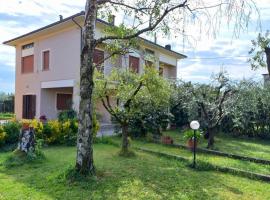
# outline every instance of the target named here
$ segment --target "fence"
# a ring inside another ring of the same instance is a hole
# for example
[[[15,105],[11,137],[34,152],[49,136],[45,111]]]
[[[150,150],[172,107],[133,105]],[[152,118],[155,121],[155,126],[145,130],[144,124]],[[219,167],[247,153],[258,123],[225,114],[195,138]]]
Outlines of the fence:
[[[11,98],[4,100],[0,101],[0,113],[14,113],[14,97],[11,97]]]

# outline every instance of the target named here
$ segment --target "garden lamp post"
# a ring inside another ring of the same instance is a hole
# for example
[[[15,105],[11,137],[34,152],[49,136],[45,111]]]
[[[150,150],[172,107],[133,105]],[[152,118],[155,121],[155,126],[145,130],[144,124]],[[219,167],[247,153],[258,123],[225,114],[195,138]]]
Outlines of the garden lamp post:
[[[195,121],[191,121],[190,125],[191,129],[195,130],[194,131],[193,140],[193,166],[191,167],[195,168],[196,166],[196,130],[198,130],[200,126],[199,122],[194,120]]]

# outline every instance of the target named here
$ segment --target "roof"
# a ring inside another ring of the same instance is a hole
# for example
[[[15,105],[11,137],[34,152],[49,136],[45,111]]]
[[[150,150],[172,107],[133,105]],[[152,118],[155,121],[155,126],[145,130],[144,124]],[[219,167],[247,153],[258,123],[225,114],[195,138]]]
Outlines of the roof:
[[[82,12],[75,14],[69,17],[63,19],[56,22],[43,27],[20,36],[7,41],[3,42],[3,44],[14,46],[16,46],[15,45],[11,43],[15,43],[18,40],[22,39],[28,36],[30,36],[34,34],[56,26],[74,19],[74,18],[84,16],[85,12],[83,10]],[[151,45],[153,45],[166,51],[177,55],[178,57],[182,58],[186,58],[187,56],[172,50],[166,48],[158,44],[144,38],[140,37],[139,37],[141,40]],[[98,22],[104,24],[108,26],[112,26],[113,25],[101,19],[97,19]]]

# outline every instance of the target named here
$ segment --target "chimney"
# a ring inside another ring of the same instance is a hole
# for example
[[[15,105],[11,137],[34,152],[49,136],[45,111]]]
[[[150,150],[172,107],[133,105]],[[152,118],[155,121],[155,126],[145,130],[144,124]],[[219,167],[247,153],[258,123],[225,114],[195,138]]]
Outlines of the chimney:
[[[154,37],[154,43],[157,43],[157,34],[155,32]]]
[[[171,45],[167,44],[166,46],[165,44],[165,47],[167,50],[171,50]]]
[[[108,22],[112,25],[115,25],[115,15],[110,15],[108,18]]]
[[[61,15],[59,15],[59,20],[62,21],[63,20],[63,16]]]

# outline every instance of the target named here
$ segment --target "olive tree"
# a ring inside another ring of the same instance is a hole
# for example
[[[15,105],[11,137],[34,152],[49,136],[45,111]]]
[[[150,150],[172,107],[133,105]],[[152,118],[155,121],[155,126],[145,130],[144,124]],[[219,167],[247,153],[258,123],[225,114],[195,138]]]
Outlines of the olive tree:
[[[223,118],[228,114],[231,103],[233,99],[235,89],[226,76],[224,72],[221,72],[213,76],[213,80],[211,84],[185,84],[181,86],[183,93],[183,97],[185,100],[185,105],[188,111],[190,121],[191,120],[199,120],[202,126],[202,127],[206,129],[206,134],[208,139],[208,143],[207,148],[213,148],[214,142],[214,138],[217,128],[220,124]]]
[[[252,0],[236,0],[224,1],[222,0],[210,2],[207,0],[168,0],[159,1],[147,0],[135,0],[131,1],[115,0],[86,0],[85,13],[85,19],[83,35],[83,41],[81,57],[80,78],[80,95],[79,118],[79,127],[77,143],[77,147],[76,170],[82,174],[95,174],[93,158],[93,150],[92,146],[93,140],[93,94],[94,84],[93,79],[94,65],[93,61],[94,49],[99,45],[104,45],[106,49],[110,50],[111,54],[109,57],[116,54],[122,54],[126,53],[129,46],[135,44],[133,39],[145,33],[162,32],[165,34],[175,31],[178,35],[184,33],[184,29],[178,25],[182,23],[184,28],[186,24],[195,24],[194,26],[199,27],[198,24],[205,27],[208,31],[217,30],[217,26],[222,21],[223,17],[227,17],[227,21],[235,24],[235,30],[239,30],[243,28],[243,24],[247,24],[251,11],[254,10],[254,5]],[[115,13],[119,13],[123,14],[125,21],[117,26],[112,26],[106,29],[102,35],[97,39],[95,32],[97,16],[109,18],[108,17]]]
[[[250,57],[249,61],[251,64],[252,69],[256,70],[257,69],[262,67],[265,68],[266,66],[269,75],[270,73],[270,42],[269,31],[267,31],[263,36],[260,32],[258,35],[256,39],[251,41],[252,43],[252,47],[249,53],[251,55],[251,59]]]
[[[101,101],[103,106],[121,127],[122,131],[122,148],[121,153],[124,155],[128,155],[128,145],[129,147],[128,138],[128,131],[129,125],[136,114],[143,112],[144,108],[150,105],[152,109],[156,110],[159,108],[168,108],[169,104],[169,100],[171,91],[170,89],[170,85],[164,78],[160,77],[157,70],[150,68],[146,68],[145,73],[141,74],[137,74],[125,69],[121,70],[115,70],[108,76],[97,76],[94,92],[94,96],[96,101]]]

